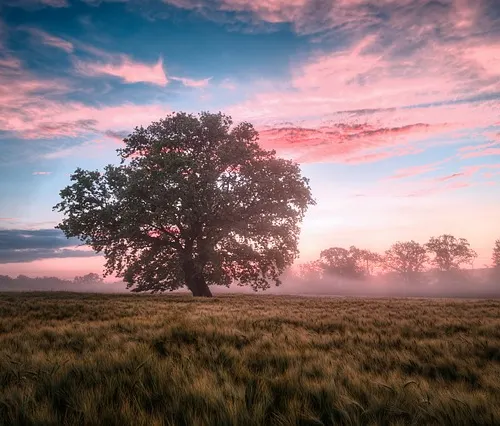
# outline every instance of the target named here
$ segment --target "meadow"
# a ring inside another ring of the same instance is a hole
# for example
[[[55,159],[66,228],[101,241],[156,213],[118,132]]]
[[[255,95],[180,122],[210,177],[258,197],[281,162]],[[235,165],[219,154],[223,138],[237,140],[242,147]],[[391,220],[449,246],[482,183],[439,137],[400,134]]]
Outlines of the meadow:
[[[311,297],[227,295],[201,300],[181,295],[107,295],[67,293],[2,293],[0,297],[0,425],[382,425],[500,425],[500,300],[315,298]]]

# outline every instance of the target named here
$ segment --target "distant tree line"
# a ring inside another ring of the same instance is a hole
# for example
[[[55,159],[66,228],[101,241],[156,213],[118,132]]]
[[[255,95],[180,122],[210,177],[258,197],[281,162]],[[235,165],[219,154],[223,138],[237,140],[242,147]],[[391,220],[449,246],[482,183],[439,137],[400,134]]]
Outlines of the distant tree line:
[[[72,280],[67,280],[56,277],[29,277],[25,275],[19,275],[14,278],[7,275],[0,275],[0,291],[61,291],[90,292],[114,291],[123,290],[122,284],[109,283],[103,284],[103,278],[98,274],[92,272],[82,276],[77,276]]]
[[[431,237],[427,243],[423,244],[413,241],[396,242],[382,254],[352,246],[348,249],[340,247],[332,247],[322,251],[318,260],[301,265],[299,276],[313,278],[334,277],[361,280],[373,276],[376,272],[394,274],[406,284],[418,283],[424,279],[424,272],[429,271],[437,272],[443,277],[449,277],[454,274],[461,272],[466,265],[472,266],[477,254],[470,246],[469,242],[464,238],[457,238],[447,233],[438,237]],[[500,277],[500,239],[495,242],[492,258],[492,276],[496,278]]]

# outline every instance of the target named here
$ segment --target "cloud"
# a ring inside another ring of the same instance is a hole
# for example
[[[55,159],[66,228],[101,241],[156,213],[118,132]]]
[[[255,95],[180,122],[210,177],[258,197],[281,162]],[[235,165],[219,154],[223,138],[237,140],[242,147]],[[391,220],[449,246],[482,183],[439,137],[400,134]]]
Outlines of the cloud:
[[[449,34],[455,37],[472,32],[474,29],[492,26],[492,19],[488,19],[488,0],[479,0],[472,2],[461,0],[379,0],[375,2],[368,0],[337,0],[319,2],[315,0],[162,0],[167,4],[180,8],[196,11],[206,17],[219,21],[231,23],[237,21],[259,27],[260,21],[272,25],[289,23],[297,34],[314,36],[318,39],[323,39],[331,33],[355,34],[372,29],[382,32],[392,32],[399,31],[403,37],[412,37],[418,40],[429,35],[442,34]]]
[[[237,87],[236,84],[229,79],[224,79],[219,85],[219,87],[228,90],[236,90]]]
[[[83,250],[57,249],[56,250],[44,249],[23,249],[21,250],[0,250],[0,264],[15,263],[20,263],[31,262],[43,259],[66,258],[77,258],[98,256],[96,253]]]
[[[500,133],[486,132],[485,136],[493,142],[490,142],[466,146],[459,149],[459,154],[460,158],[465,159],[476,158],[481,157],[496,156],[500,155]]]
[[[179,76],[175,76],[167,77],[161,57],[156,64],[149,64],[136,61],[124,54],[114,54],[87,44],[78,42],[76,46],[78,49],[86,52],[98,58],[96,61],[90,61],[74,60],[74,65],[77,72],[86,76],[96,76],[107,75],[117,77],[128,83],[149,83],[165,87],[171,80],[178,81],[186,87],[197,88],[204,88],[208,86],[212,77],[198,80]]]
[[[466,52],[467,45],[473,50],[486,40],[474,41],[477,45],[469,46],[470,41],[464,41],[465,46],[438,42],[412,52],[403,59],[395,57],[394,46],[384,46],[379,36],[370,35],[342,50],[315,56],[293,67],[289,90],[256,92],[250,99],[229,108],[234,118],[254,121],[263,132],[263,144],[282,151],[308,146],[315,151],[306,156],[304,161],[316,161],[315,158],[374,148],[414,143],[444,135],[452,137],[455,132],[467,133],[477,128],[486,128],[498,120],[496,111],[500,108],[500,68],[486,70],[482,64],[473,61]],[[331,126],[342,125],[351,126],[362,125],[373,129],[355,135],[346,146],[338,146],[338,137],[322,130],[326,121]],[[287,127],[308,127],[308,132],[267,132],[266,127],[279,127],[271,123],[286,120],[290,123]],[[358,153],[366,158],[387,158],[388,154],[369,152]]]
[[[40,127],[54,125],[54,115],[50,115],[49,106],[54,104],[53,97],[68,93],[69,88],[65,82],[57,80],[36,77],[30,72],[23,70],[21,60],[10,55],[0,58],[0,130],[7,131],[21,131],[26,128],[32,127],[38,114],[46,114],[47,119],[40,123]]]
[[[81,257],[97,256],[93,251],[83,248],[75,248],[80,242],[74,238],[67,239],[60,230],[52,229],[44,229],[34,230],[22,229],[10,230],[0,229],[0,263],[8,263],[29,262],[41,259],[54,258]]]
[[[135,61],[126,55],[118,55],[113,58],[112,62],[86,62],[78,60],[75,61],[75,68],[80,74],[88,76],[98,76],[107,75],[116,77],[121,79],[127,83],[149,83],[165,87],[169,83],[163,67],[163,62],[161,57],[156,64],[147,64]]]
[[[288,127],[261,129],[260,134],[260,144],[267,149],[276,149],[281,155],[285,155],[303,163],[308,162],[338,161],[348,163],[362,163],[378,161],[393,156],[400,156],[415,153],[419,151],[417,147],[408,146],[409,141],[421,139],[438,132],[442,132],[442,126],[419,123],[397,127],[377,127],[373,124],[367,123],[360,124],[348,123],[327,123],[314,128]]]
[[[460,46],[450,46],[438,43],[416,52],[402,60],[394,57],[393,47],[384,47],[379,37],[367,36],[362,40],[343,50],[310,58],[302,64],[295,66],[292,70],[291,91],[257,93],[252,99],[234,107],[235,114],[251,116],[256,119],[267,117],[279,118],[284,117],[291,118],[338,113],[342,111],[392,111],[403,108],[446,106],[451,110],[460,99],[470,97],[472,93],[479,97],[487,91],[500,93],[500,67],[496,71],[496,78],[492,80],[491,75],[464,57]]]
[[[58,37],[52,35],[42,30],[35,28],[26,28],[27,31],[33,36],[33,40],[37,41],[43,44],[63,50],[67,53],[73,53],[74,47],[72,43],[68,41]]]
[[[400,198],[431,197],[441,194],[445,194],[462,189],[472,187],[491,186],[490,182],[483,180],[491,177],[478,174],[483,171],[500,169],[500,164],[484,164],[464,166],[457,170],[441,176],[433,177],[423,176],[431,170],[438,169],[440,164],[449,163],[456,158],[452,157],[427,165],[417,166],[398,170],[391,177],[372,183],[364,182],[362,188],[353,188],[353,192],[349,196],[356,199],[355,195],[363,194],[364,197],[377,197],[386,200],[395,200]],[[431,203],[443,202],[435,198]],[[406,179],[402,177],[412,177],[412,179]]]
[[[460,171],[430,179],[426,179],[409,184],[421,187],[410,191],[405,196],[418,196],[431,195],[448,191],[461,189],[473,186],[484,185],[489,185],[488,182],[478,180],[472,181],[465,178],[470,178],[476,175],[481,171],[485,169],[495,169],[500,168],[500,164],[482,164],[476,165],[462,167]]]
[[[406,168],[397,170],[393,175],[387,179],[402,179],[410,177],[421,176],[419,175],[426,174],[438,170],[443,163],[448,160],[444,160],[442,161],[434,162],[434,163],[416,166]]]
[[[130,132],[133,126],[141,124],[147,124],[154,120],[162,117],[171,111],[169,107],[158,104],[141,105],[128,103],[117,105],[87,105],[80,102],[51,99],[51,95],[59,93],[63,95],[70,89],[59,81],[39,79],[21,70],[13,72],[3,72],[0,67],[0,130],[14,133],[18,137],[32,139],[67,137],[74,137],[91,134],[102,134],[106,132],[122,132],[128,128]],[[106,137],[112,137],[110,133]]]
[[[3,0],[3,5],[14,7],[18,7],[30,10],[34,10],[45,7],[61,8],[65,7],[69,7],[69,3],[68,0]]]
[[[479,151],[470,152],[462,155],[461,157],[464,158],[470,158],[485,157],[496,156],[500,156],[500,147],[496,147],[498,148],[490,148]]]
[[[173,76],[169,79],[181,82],[184,86],[188,87],[197,88],[204,88],[208,86],[212,77],[199,80],[197,80],[181,77],[175,77]]]
[[[10,56],[6,56],[4,57],[0,57],[0,69],[3,69],[5,73],[5,71],[15,71],[20,69],[21,67],[21,61],[17,58]]]
[[[52,79],[39,77],[24,69],[22,61],[10,54],[0,54],[0,131],[12,133],[14,136],[27,139],[37,139],[67,137],[75,137],[93,134],[101,135],[105,138],[110,139],[112,134],[105,132],[122,132],[126,129],[132,130],[133,125],[148,124],[153,120],[159,119],[172,110],[166,106],[159,104],[151,104],[141,105],[129,103],[125,103],[118,105],[106,105],[98,104],[88,105],[81,102],[68,100],[71,93],[78,89],[71,86],[68,80]],[[98,49],[93,53],[106,57],[107,53]],[[148,79],[147,73],[142,75],[142,79]]]
[[[120,131],[106,130],[104,133],[105,136],[118,142],[122,142],[124,138],[126,138],[129,134],[129,132],[127,131]]]
[[[62,231],[55,229],[40,229],[36,230],[20,229],[0,229],[0,250],[13,250],[36,249],[56,249],[78,245],[78,240],[73,238],[69,239],[66,238]]]
[[[433,195],[440,193],[447,193],[451,191],[465,188],[473,186],[473,184],[468,182],[456,182],[448,184],[441,186],[424,186],[423,188],[412,191],[401,196],[408,197],[421,197]]]
[[[466,135],[475,128],[486,127],[498,120],[495,108],[499,108],[500,68],[495,65],[500,43],[488,34],[491,24],[484,0],[471,4],[465,1],[389,0],[342,0],[320,3],[310,0],[255,0],[168,0],[170,5],[203,13],[206,18],[214,11],[251,24],[262,20],[270,24],[291,23],[297,33],[325,40],[328,32],[334,32],[343,41],[330,50],[323,48],[307,58],[292,60],[290,82],[269,82],[268,90],[254,90],[248,100],[227,108],[236,121],[251,120],[261,132],[261,144],[302,162],[335,161],[352,164],[379,161],[396,156],[412,155],[438,143],[431,140],[445,136],[452,142],[459,132]],[[45,82],[19,69],[20,65],[11,59],[8,63],[18,68],[17,76],[0,78],[7,88],[12,81],[19,89],[15,95],[0,90],[0,117],[0,129],[10,131],[24,138],[79,136],[94,133],[119,142],[120,136],[108,132],[121,132],[143,119],[142,109],[148,108],[145,124],[164,115],[170,109],[162,105],[87,105],[72,101],[57,101],[48,96],[68,89],[62,82],[51,82],[54,87],[44,87]],[[199,80],[167,75],[161,59],[155,64],[142,63],[126,55],[111,53],[76,41],[65,48],[84,51],[95,59],[74,60],[76,72],[89,77],[114,76],[126,83],[147,83],[165,87],[171,79],[189,87],[204,88],[211,82],[210,78]],[[56,158],[72,155],[79,147],[62,146],[46,156]],[[229,80],[218,85],[231,90],[235,88]],[[288,125],[278,124],[287,119]],[[483,154],[464,154],[478,157]]]
[[[465,175],[464,173],[454,173],[452,174],[436,178],[435,180],[440,182],[444,182],[447,181],[461,177]]]
[[[488,12],[488,1],[469,2],[458,0],[441,1],[413,0],[380,0],[376,2],[365,0],[342,0],[327,2],[308,0],[284,1],[210,0],[166,0],[169,4],[203,13],[209,11],[236,12],[232,19],[243,19],[244,14],[269,23],[291,23],[297,33],[313,35],[316,40],[328,40],[328,32],[337,43],[325,44],[311,56],[291,61],[289,82],[269,81],[269,87],[282,88],[264,90],[257,88],[247,100],[229,107],[229,111],[236,120],[251,120],[261,132],[261,143],[268,148],[276,148],[281,155],[292,155],[304,162],[340,160],[351,163],[382,160],[396,155],[409,155],[431,146],[430,139],[446,136],[451,140],[469,135],[477,129],[489,127],[498,120],[497,111],[500,106],[500,67],[497,63],[500,43],[494,36],[494,21]],[[338,134],[332,133],[327,128],[340,125],[370,127],[372,131],[347,134],[345,142]],[[288,125],[278,125],[285,119]],[[329,44],[337,47],[327,50]]]
[[[33,175],[51,175],[52,173],[53,172],[41,171],[36,171],[31,174]]]

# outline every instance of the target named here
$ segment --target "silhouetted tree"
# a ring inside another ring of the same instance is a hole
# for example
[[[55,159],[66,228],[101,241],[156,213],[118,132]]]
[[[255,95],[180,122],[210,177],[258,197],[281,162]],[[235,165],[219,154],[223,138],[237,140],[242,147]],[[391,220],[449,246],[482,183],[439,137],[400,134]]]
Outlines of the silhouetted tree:
[[[360,260],[364,271],[364,275],[369,276],[374,275],[375,269],[383,264],[383,257],[379,254],[365,249],[361,249],[359,255]]]
[[[299,265],[298,276],[302,279],[311,281],[312,280],[320,280],[322,277],[322,273],[323,269],[320,261],[316,260],[317,261],[312,261]]]
[[[385,269],[397,272],[403,279],[407,283],[411,283],[418,280],[418,274],[425,270],[425,265],[428,260],[428,256],[425,247],[412,240],[405,242],[398,242],[392,245],[390,249],[386,251],[383,261]]]
[[[229,285],[234,280],[240,285],[251,285],[254,290],[270,288],[270,281],[280,285],[279,277],[298,255],[299,225],[309,205],[314,204],[307,179],[302,177],[299,166],[291,161],[277,158],[274,151],[263,150],[258,143],[258,134],[250,123],[243,123],[232,127],[232,119],[222,114],[202,113],[198,116],[177,112],[145,128],[138,128],[124,140],[125,148],[117,150],[122,160],[120,166],[108,165],[102,173],[77,169],[71,178],[74,183],[61,191],[62,201],[53,208],[67,215],[58,226],[69,237],[77,237],[98,252],[103,252],[106,259],[105,275],[115,272],[134,290],[158,292],[177,289],[185,285],[196,296],[212,296],[208,285]]]
[[[364,277],[364,272],[362,251],[353,246],[348,249],[338,247],[334,247],[321,251],[320,256],[320,263],[326,274],[347,278],[358,279]]]
[[[490,278],[493,284],[498,285],[500,282],[500,239],[497,239],[494,246],[492,256],[492,268],[490,276]]]
[[[98,274],[94,273],[90,273],[83,276],[76,276],[73,280],[75,284],[80,285],[92,284],[96,283],[98,284],[103,282],[103,278]]]
[[[495,241],[495,246],[494,244],[492,259],[493,267],[496,268],[500,269],[500,239],[499,239]]]
[[[448,271],[460,269],[460,266],[466,263],[471,263],[477,256],[476,252],[470,248],[470,245],[466,239],[462,238],[458,239],[451,235],[445,234],[438,237],[432,237],[425,246],[428,252],[433,255],[431,262],[441,271],[449,272]]]

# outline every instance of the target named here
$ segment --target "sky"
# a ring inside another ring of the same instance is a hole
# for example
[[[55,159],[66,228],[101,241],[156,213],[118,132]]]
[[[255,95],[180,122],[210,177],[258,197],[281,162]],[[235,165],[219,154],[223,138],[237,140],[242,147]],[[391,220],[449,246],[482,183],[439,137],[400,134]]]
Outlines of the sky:
[[[310,208],[303,223],[300,244],[300,263],[316,259],[323,248],[353,245],[381,252],[397,241],[413,240],[424,243],[431,237],[447,233],[467,239],[478,254],[475,268],[490,264],[493,244],[500,234],[500,1],[492,0],[0,0],[0,274],[53,275],[63,277],[102,271],[103,259],[53,228],[62,218],[51,209],[75,168],[98,169],[109,163],[117,164],[116,150],[135,126],[146,125],[174,111],[221,111],[232,116],[235,122],[250,121],[259,130],[261,146],[300,163],[318,204]]]

